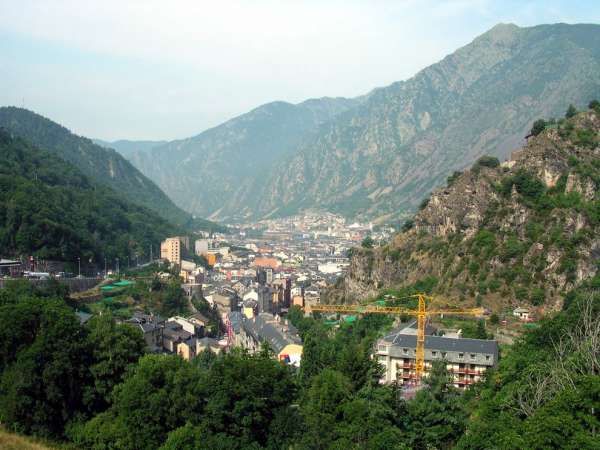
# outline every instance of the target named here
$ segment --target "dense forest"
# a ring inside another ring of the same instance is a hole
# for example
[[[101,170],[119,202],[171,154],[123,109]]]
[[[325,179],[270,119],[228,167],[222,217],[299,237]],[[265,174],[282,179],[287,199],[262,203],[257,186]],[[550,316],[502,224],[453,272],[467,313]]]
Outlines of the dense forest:
[[[5,255],[34,255],[41,258],[68,261],[74,261],[79,257],[84,261],[102,265],[103,259],[147,254],[151,243],[156,245],[169,234],[176,233],[178,229],[152,211],[125,200],[111,190],[92,181],[75,167],[52,154],[37,148],[20,138],[12,136],[9,132],[0,129],[0,247]]]
[[[76,135],[64,127],[29,110],[15,107],[0,107],[0,126],[14,134],[68,162],[74,166],[96,184],[110,189],[124,201],[140,206],[152,211],[165,220],[179,226],[185,227],[192,231],[202,230],[225,231],[225,227],[201,218],[197,218],[177,207],[165,193],[153,182],[136,169],[133,165],[113,149],[108,149],[96,144],[90,139]]]
[[[496,449],[599,448],[600,421],[597,412],[600,407],[600,276],[566,297],[563,310],[528,333],[502,357],[499,367],[482,382],[462,393],[450,386],[444,364],[436,366],[414,398],[405,401],[396,386],[378,384],[381,368],[370,356],[374,339],[391,324],[391,318],[369,315],[334,331],[318,318],[304,317],[299,310],[292,310],[289,317],[299,328],[305,343],[302,367],[297,371],[276,361],[267,347],[254,356],[239,350],[217,356],[207,351],[190,363],[174,355],[144,354],[144,342],[140,332],[128,325],[118,325],[109,313],[81,325],[58,285],[49,285],[42,291],[17,283],[0,292],[0,421],[9,431],[49,438],[69,448],[118,449],[417,449]]]

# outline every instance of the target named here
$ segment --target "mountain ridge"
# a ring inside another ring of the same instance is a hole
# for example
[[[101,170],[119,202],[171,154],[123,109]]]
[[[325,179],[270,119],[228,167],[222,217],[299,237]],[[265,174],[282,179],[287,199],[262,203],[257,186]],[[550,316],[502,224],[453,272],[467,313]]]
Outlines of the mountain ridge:
[[[216,218],[244,215],[256,208],[260,201],[263,181],[274,162],[293,149],[304,136],[315,131],[318,126],[333,116],[355,105],[361,100],[326,98],[312,99],[296,104],[280,101],[268,103],[190,138],[173,141],[153,149],[147,153],[136,152],[130,159],[138,168],[165,189],[179,206],[200,215]],[[224,211],[232,200],[234,204]]]
[[[410,216],[424,197],[453,171],[467,167],[480,156],[489,153],[503,159],[520,144],[535,119],[559,114],[567,108],[566,99],[582,106],[600,93],[600,26],[591,24],[570,25],[558,24],[522,28],[512,24],[500,24],[408,79],[374,89],[355,99],[313,99],[294,105],[284,102],[266,104],[191,138],[175,141],[151,152],[131,157],[132,162],[171,196],[181,208],[209,217],[230,220],[249,220],[290,215],[306,209],[319,208],[342,214],[352,219],[394,222]],[[311,104],[320,105],[326,100],[337,108],[306,124],[306,116],[280,113],[270,124],[258,117],[270,108],[301,109]],[[242,173],[234,169],[239,158],[253,159]],[[286,139],[280,134],[287,126],[294,138]]]

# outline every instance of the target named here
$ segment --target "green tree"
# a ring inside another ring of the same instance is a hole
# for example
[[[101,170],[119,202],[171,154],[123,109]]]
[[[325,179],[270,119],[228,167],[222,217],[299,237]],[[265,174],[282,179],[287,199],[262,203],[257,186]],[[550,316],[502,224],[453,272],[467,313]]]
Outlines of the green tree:
[[[123,381],[126,371],[133,366],[144,353],[145,343],[141,331],[127,324],[117,324],[109,312],[102,315],[93,317],[87,325],[89,331],[88,336],[89,347],[92,353],[92,363],[89,368],[93,379],[93,384],[89,386],[87,396],[92,411],[102,411],[109,405],[111,393],[114,387]]]
[[[163,301],[161,307],[161,312],[167,317],[184,313],[187,309],[187,300],[181,287],[180,281],[177,279],[172,279],[168,284],[164,292]]]
[[[565,117],[568,119],[574,117],[577,113],[578,112],[576,108],[573,104],[570,104],[565,114]]]
[[[189,421],[198,423],[203,406],[202,397],[203,387],[201,373],[189,363],[174,355],[146,355],[140,359],[136,367],[128,373],[124,382],[116,386],[113,392],[113,402],[110,408],[72,431],[71,436],[75,443],[81,447],[98,449],[102,448],[139,449],[156,449],[164,443],[169,432],[184,425]]]
[[[85,334],[73,312],[61,300],[26,297],[13,304],[8,304],[0,307],[0,368],[2,372],[0,383],[0,419],[7,428],[25,433],[57,438],[62,436],[67,422],[82,410],[83,391],[88,379],[88,351]]]
[[[263,446],[267,443],[269,430],[276,415],[290,408],[291,401],[295,396],[295,388],[289,367],[285,366],[270,358],[248,355],[244,353],[226,354],[213,362],[206,381],[206,402],[201,425],[209,434],[224,434],[234,437],[243,449],[256,444]]]
[[[467,421],[467,415],[459,392],[451,385],[451,377],[447,372],[444,361],[436,361],[428,377],[424,379],[425,387],[418,392],[413,400],[408,402],[408,420],[405,432],[409,440],[410,447],[416,449],[439,448],[448,448],[459,439],[465,428]]]
[[[340,437],[336,426],[343,420],[345,402],[350,401],[352,386],[350,381],[341,373],[332,369],[325,369],[312,379],[312,383],[301,405],[301,412],[306,425],[306,431],[303,437],[303,443],[307,448],[316,449],[328,448],[333,441]]]

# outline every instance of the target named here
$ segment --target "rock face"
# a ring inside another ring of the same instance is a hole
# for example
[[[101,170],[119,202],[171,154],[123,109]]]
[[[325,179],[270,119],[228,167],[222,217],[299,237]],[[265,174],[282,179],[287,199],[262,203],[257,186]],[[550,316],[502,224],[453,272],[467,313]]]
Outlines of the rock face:
[[[388,246],[373,250],[362,249],[354,251],[348,274],[328,296],[330,301],[343,299],[353,301],[374,295],[382,288],[406,286],[430,276],[437,281],[436,292],[447,297],[463,299],[479,297],[483,305],[507,306],[512,303],[529,303],[551,307],[560,307],[561,294],[596,274],[600,260],[600,134],[600,114],[590,110],[548,128],[538,136],[532,137],[520,151],[514,152],[511,159],[502,164],[490,158],[482,158],[469,170],[450,180],[448,186],[434,191],[426,205],[411,221],[412,227],[396,236]]]
[[[264,195],[266,181],[275,169],[277,162],[294,151],[304,137],[317,132],[319,126],[346,110],[358,104],[360,100],[321,98],[307,101],[297,105],[281,102],[269,103],[191,138],[160,145],[149,150],[135,152],[128,157],[139,169],[161,186],[179,206],[195,214],[219,219],[242,220],[254,215],[261,208],[260,204]]]
[[[384,221],[412,214],[421,200],[435,187],[439,186],[453,170],[463,169],[485,153],[504,159],[519,145],[536,118],[562,115],[570,102],[583,105],[600,92],[600,27],[583,25],[554,25],[520,28],[513,25],[498,25],[466,46],[407,80],[372,92],[364,102],[323,127],[317,135],[305,142],[298,151],[275,170],[265,192],[267,196],[261,205],[261,214],[281,215],[300,208],[317,206],[350,216]]]
[[[130,159],[141,171],[153,180],[181,207],[195,214],[228,220],[284,216],[309,208],[325,209],[352,217],[384,222],[409,217],[423,198],[452,172],[470,166],[480,155],[489,154],[504,159],[523,142],[523,138],[536,118],[562,115],[570,102],[581,106],[600,93],[600,26],[558,24],[523,28],[512,25],[498,25],[469,44],[409,79],[375,90],[357,99],[317,99],[294,105],[278,102],[265,105],[195,137],[169,143],[147,152],[138,152]]]

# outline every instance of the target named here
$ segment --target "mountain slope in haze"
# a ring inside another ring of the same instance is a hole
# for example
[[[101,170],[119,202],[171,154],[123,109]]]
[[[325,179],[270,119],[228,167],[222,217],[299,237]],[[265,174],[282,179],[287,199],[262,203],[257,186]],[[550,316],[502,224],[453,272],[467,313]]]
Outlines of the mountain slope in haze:
[[[319,126],[341,113],[357,105],[361,101],[339,98],[324,98],[311,100],[295,105],[283,102],[275,102],[264,105],[189,139],[174,141],[146,152],[137,152],[129,158],[142,172],[157,183],[181,208],[201,216],[220,219],[241,219],[253,215],[264,195],[263,191],[265,179],[270,176],[277,161],[294,151],[303,138],[317,131]]]
[[[566,110],[569,101],[582,106],[600,93],[600,26],[557,24],[523,28],[512,25],[498,25],[469,44],[408,80],[375,90],[361,104],[322,126],[317,135],[303,143],[300,149],[274,169],[264,190],[265,196],[258,205],[257,216],[289,215],[303,208],[320,207],[352,217],[386,220],[400,218],[415,210],[420,201],[451,172],[469,165],[484,153],[504,159],[512,149],[517,148],[536,118],[558,116]]]
[[[116,150],[122,155],[127,158],[131,156],[132,154],[137,152],[144,153],[156,147],[166,144],[169,141],[152,141],[142,140],[138,141],[134,140],[128,140],[106,141],[99,139],[93,139],[94,143],[103,147]]]
[[[86,175],[98,183],[109,187],[133,203],[146,207],[156,212],[162,217],[174,223],[184,225],[193,220],[190,215],[176,206],[158,186],[144,175],[127,160],[113,149],[104,148],[94,143],[89,139],[75,135],[60,125],[33,112],[24,109],[13,107],[0,107],[0,126],[23,138],[37,146],[54,154],[77,167]]]
[[[564,293],[593,277],[599,271],[600,254],[600,103],[595,110],[581,113],[550,127],[537,136],[531,138],[523,149],[514,153],[512,159],[502,164],[492,157],[481,158],[469,171],[450,177],[446,187],[433,192],[427,204],[389,245],[378,249],[355,249],[348,273],[340,284],[328,294],[328,301],[356,300],[375,295],[383,288],[403,287],[427,278],[436,285],[435,292],[443,298],[463,300],[477,298],[482,305],[499,311],[510,305],[525,304],[558,309]]]
[[[0,248],[3,256],[35,255],[41,258],[74,262],[78,258],[98,264],[105,258],[125,257],[148,254],[151,243],[155,246],[168,235],[177,234],[180,230],[150,210],[123,199],[107,187],[96,184],[76,167],[53,154],[40,149],[0,128]]]

